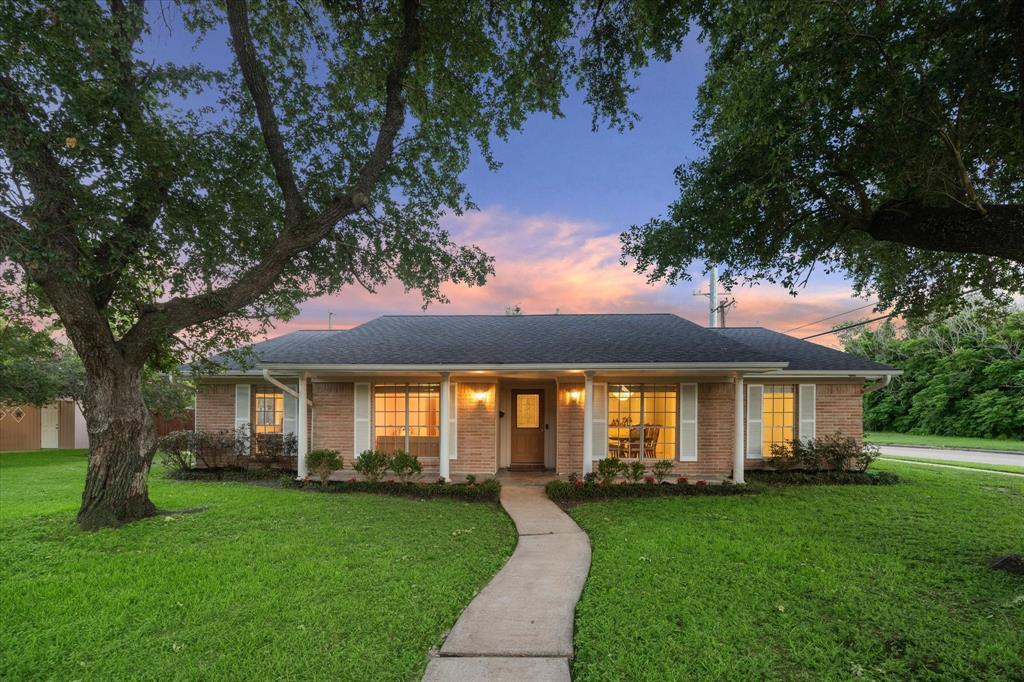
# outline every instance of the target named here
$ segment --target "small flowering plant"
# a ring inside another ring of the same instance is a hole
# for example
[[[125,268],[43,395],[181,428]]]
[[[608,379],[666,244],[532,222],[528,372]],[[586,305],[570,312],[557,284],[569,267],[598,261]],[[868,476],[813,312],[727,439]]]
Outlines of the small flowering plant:
[[[656,481],[655,477],[650,475],[648,475],[644,477],[644,482],[649,485],[653,485]]]
[[[687,485],[688,481],[687,477],[683,476],[679,476],[676,480],[677,485]]]

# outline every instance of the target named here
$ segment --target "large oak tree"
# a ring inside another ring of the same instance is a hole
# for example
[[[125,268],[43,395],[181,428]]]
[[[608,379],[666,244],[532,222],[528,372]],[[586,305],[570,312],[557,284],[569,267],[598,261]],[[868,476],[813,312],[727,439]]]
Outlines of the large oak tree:
[[[438,222],[441,215],[472,207],[459,177],[475,146],[491,164],[490,142],[519,128],[532,111],[557,114],[568,78],[579,78],[599,116],[620,127],[626,123],[627,76],[646,61],[647,46],[605,61],[593,18],[604,2],[519,2],[512,0],[392,0],[275,2],[186,0],[170,5],[133,0],[27,1],[0,5],[0,265],[8,314],[56,317],[82,359],[88,376],[84,407],[91,442],[88,471],[78,522],[85,529],[116,525],[155,513],[146,485],[154,448],[154,432],[141,394],[145,369],[239,345],[276,318],[291,316],[300,301],[357,284],[371,289],[394,278],[438,301],[444,281],[481,285],[492,270],[492,260],[478,248],[453,244]],[[227,44],[228,66],[176,62],[143,50],[147,36],[174,24],[173,40]],[[682,35],[676,27],[656,37],[675,3],[652,1],[615,6],[619,21],[640,27],[665,56]]]
[[[965,291],[978,290],[989,296],[1024,291],[1024,0],[932,0],[776,2],[697,0],[687,3],[686,16],[697,25],[709,51],[708,71],[700,88],[696,127],[707,153],[678,167],[676,174],[681,193],[666,215],[623,233],[623,256],[654,279],[679,280],[695,260],[723,264],[726,279],[765,279],[797,289],[815,266],[848,272],[860,293],[875,293],[881,305],[914,315],[961,302]],[[625,26],[611,25],[622,45],[644,40]]]

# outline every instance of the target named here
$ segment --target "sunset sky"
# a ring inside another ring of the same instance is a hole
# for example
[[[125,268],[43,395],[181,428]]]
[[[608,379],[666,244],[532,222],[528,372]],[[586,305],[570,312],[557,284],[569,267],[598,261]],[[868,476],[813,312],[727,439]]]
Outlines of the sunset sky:
[[[507,305],[520,304],[524,313],[671,312],[706,325],[706,298],[693,296],[695,289],[708,287],[698,267],[693,268],[694,281],[673,286],[648,284],[644,276],[620,264],[619,232],[663,213],[678,193],[672,172],[678,164],[701,155],[692,130],[697,88],[704,72],[705,52],[693,37],[670,63],[651,66],[638,81],[633,106],[641,118],[632,131],[591,130],[591,112],[576,92],[563,105],[564,119],[535,115],[520,132],[494,149],[503,168],[492,173],[479,157],[474,159],[464,179],[480,211],[443,221],[458,243],[476,243],[496,258],[496,275],[484,288],[446,287],[450,304],[432,304],[427,313],[503,313]],[[852,297],[848,283],[840,276],[814,276],[797,298],[780,288],[766,284],[734,290],[737,305],[729,312],[728,326],[756,325],[782,331],[869,303]],[[271,336],[300,328],[326,328],[331,311],[335,327],[349,327],[386,313],[421,313],[422,300],[416,292],[405,294],[400,286],[391,286],[373,295],[356,288],[305,303],[298,318],[278,324]],[[158,31],[149,36],[146,50],[180,58],[220,62],[230,59],[226,43],[210,38],[197,53],[181,39],[180,28],[170,35]],[[854,320],[872,314],[868,308],[838,319],[800,329],[794,335],[806,336],[845,319]],[[821,337],[817,342],[834,343],[834,337]]]

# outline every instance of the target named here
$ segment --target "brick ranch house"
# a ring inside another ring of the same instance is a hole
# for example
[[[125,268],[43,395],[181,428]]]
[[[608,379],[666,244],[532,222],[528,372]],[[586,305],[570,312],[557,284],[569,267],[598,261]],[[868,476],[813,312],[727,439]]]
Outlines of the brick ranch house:
[[[745,469],[761,467],[773,444],[837,432],[862,438],[862,393],[885,385],[900,370],[761,328],[705,328],[671,314],[471,316],[443,315],[383,316],[349,330],[300,331],[253,345],[254,367],[243,368],[225,361],[225,372],[199,380],[195,428],[201,432],[253,427],[257,433],[296,433],[298,476],[306,476],[305,454],[311,449],[330,448],[343,454],[346,470],[333,477],[348,477],[355,455],[369,449],[404,449],[420,458],[425,478],[491,477],[503,469],[547,470],[561,476],[592,471],[595,461],[609,456],[648,461],[671,460],[678,475],[743,480]]]

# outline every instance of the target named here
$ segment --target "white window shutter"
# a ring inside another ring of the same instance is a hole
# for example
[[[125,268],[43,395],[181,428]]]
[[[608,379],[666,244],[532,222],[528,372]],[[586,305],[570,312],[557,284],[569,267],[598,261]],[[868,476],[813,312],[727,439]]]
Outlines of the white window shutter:
[[[239,435],[242,441],[248,444],[251,408],[251,388],[250,384],[235,384],[235,412],[234,427],[237,435]]]
[[[354,383],[354,456],[358,457],[362,452],[372,449],[371,442],[370,420],[371,406],[370,383]]]
[[[763,385],[755,384],[748,385],[747,400],[747,457],[759,459],[764,457],[762,440],[763,428]]]
[[[593,385],[592,427],[592,460],[600,460],[607,457],[608,445],[608,420],[607,383],[595,383]]]
[[[284,391],[283,400],[283,407],[282,434],[286,436],[296,433],[298,401],[297,398]],[[299,386],[290,384],[289,383],[288,387],[297,392]]]
[[[799,440],[806,442],[814,439],[816,435],[816,384],[799,384]]]
[[[458,456],[458,450],[457,446],[458,440],[457,434],[458,418],[458,391],[456,382],[449,382],[449,412],[448,419],[449,423],[448,436],[448,440],[449,444],[448,448],[449,460],[455,460]]]
[[[696,383],[685,383],[679,385],[679,461],[697,461],[698,457],[697,449],[698,435],[697,429],[698,409],[697,399],[698,387]]]

